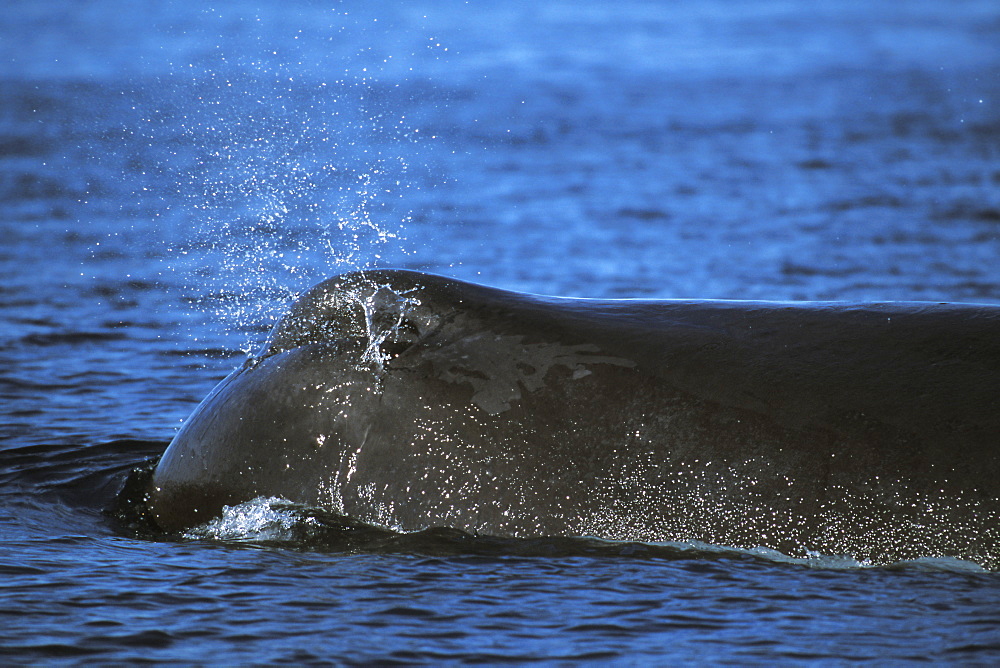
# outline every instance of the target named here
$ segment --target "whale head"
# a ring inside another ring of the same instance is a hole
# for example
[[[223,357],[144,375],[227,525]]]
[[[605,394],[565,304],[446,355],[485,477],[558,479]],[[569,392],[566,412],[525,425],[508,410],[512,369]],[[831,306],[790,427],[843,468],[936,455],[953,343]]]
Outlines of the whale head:
[[[218,384],[186,421],[157,464],[147,495],[151,517],[162,529],[175,530],[206,522],[225,507],[259,497],[280,497],[303,503],[331,503],[330,495],[342,482],[334,478],[352,476],[358,452],[393,423],[384,416],[389,407],[381,390],[387,364],[439,327],[441,317],[404,288],[360,274],[349,274],[320,283],[300,297],[270,333],[260,350]]]

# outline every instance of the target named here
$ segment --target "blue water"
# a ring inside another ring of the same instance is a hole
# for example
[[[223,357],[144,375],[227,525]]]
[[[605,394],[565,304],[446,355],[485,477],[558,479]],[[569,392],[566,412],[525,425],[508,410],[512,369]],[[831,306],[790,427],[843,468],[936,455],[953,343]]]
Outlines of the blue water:
[[[1000,10],[994,1],[806,3],[788,0],[644,2],[297,2],[139,3],[8,0],[0,9],[0,529],[0,657],[16,662],[434,663],[488,662],[621,663],[848,661],[990,663],[1000,660],[1000,579],[972,564],[924,560],[876,569],[833,554],[798,560],[713,546],[609,544],[586,540],[495,541],[438,531],[409,536],[329,525],[318,535],[292,509],[245,508],[218,527],[184,539],[137,532],[115,499],[133,468],[157,456],[198,401],[261,340],[291,296],[331,274],[363,266],[402,266],[518,290],[567,296],[970,301],[1000,303]]]

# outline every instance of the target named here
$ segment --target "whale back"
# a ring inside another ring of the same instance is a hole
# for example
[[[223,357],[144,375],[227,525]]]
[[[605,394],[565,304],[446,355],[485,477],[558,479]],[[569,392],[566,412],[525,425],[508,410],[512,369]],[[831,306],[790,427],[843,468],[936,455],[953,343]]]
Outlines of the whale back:
[[[297,300],[258,352],[208,396],[174,439],[153,475],[151,513],[164,528],[189,526],[227,505],[266,495],[320,505],[357,519],[406,531],[440,525],[504,536],[587,535],[630,540],[696,540],[749,547],[765,545],[793,553],[814,550],[876,559],[941,554],[1000,557],[1000,307],[985,305],[687,300],[589,300],[526,295],[409,271],[383,270],[340,275],[315,286]]]
[[[410,271],[384,270],[344,275],[325,281],[306,293],[273,331],[260,355],[265,356],[289,347],[289,342],[335,340],[349,335],[364,345],[380,344],[389,358],[412,346],[444,348],[473,334],[520,337],[526,345],[593,346],[605,356],[615,357],[670,386],[704,400],[773,416],[787,427],[843,429],[847,423],[878,425],[911,433],[932,450],[950,451],[959,446],[990,460],[1000,448],[1000,307],[994,305],[909,302],[869,303],[712,300],[610,300],[562,298],[522,294]]]

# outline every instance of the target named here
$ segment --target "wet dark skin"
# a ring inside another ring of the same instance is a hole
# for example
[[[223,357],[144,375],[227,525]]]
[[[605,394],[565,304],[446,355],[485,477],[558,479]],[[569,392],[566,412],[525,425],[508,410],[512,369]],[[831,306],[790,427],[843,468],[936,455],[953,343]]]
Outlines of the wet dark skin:
[[[761,545],[796,554],[812,550],[882,561],[921,556],[957,556],[989,563],[1000,558],[1000,306],[926,303],[760,302],[704,300],[583,300],[524,295],[409,271],[381,270],[333,277],[303,294],[271,334],[264,348],[216,387],[184,425],[158,464],[149,492],[151,514],[162,528],[174,531],[207,521],[227,506],[263,496],[322,506],[360,520],[409,531],[437,525],[502,536],[586,535],[625,540],[692,540],[749,547]]]

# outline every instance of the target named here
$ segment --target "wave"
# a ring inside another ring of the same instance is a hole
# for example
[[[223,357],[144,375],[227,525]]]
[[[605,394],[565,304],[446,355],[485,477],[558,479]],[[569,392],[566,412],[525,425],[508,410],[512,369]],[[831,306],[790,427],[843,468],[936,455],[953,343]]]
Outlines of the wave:
[[[124,439],[94,445],[65,444],[37,445],[0,449],[0,497],[18,497],[23,501],[34,498],[36,505],[57,500],[80,509],[101,510],[107,508],[120,497],[124,482],[132,477],[130,473],[142,462],[158,456],[167,447],[165,442]]]

